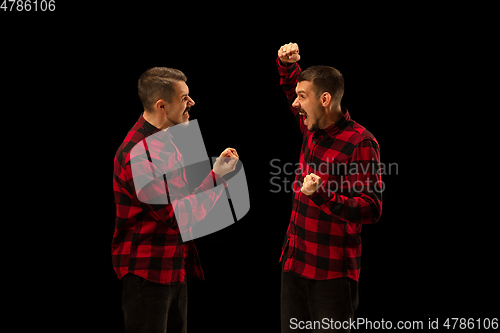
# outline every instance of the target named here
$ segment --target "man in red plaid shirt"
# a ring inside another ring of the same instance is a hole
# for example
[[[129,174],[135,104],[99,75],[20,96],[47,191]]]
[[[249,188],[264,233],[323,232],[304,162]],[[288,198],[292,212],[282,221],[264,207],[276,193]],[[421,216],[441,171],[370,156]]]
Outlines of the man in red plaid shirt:
[[[380,156],[378,143],[372,134],[352,119],[348,111],[340,105],[344,90],[343,75],[333,67],[323,66],[313,66],[302,72],[297,62],[300,58],[298,44],[290,43],[279,48],[277,63],[281,85],[287,95],[292,113],[296,119],[303,135],[303,142],[300,154],[300,169],[294,182],[294,199],[291,216],[282,251],[281,315],[282,332],[290,332],[298,329],[310,331],[348,331],[358,304],[358,285],[360,269],[362,224],[372,224],[379,220],[382,209],[382,184],[379,170]]]
[[[200,186],[190,193],[188,189],[182,156],[172,140],[169,127],[188,122],[190,108],[196,103],[190,97],[185,75],[179,70],[155,66],[142,74],[138,83],[139,96],[145,110],[129,132],[115,155],[113,184],[116,208],[115,230],[112,242],[112,260],[115,271],[123,283],[122,307],[125,320],[125,332],[186,332],[187,304],[186,274],[204,279],[194,241],[183,242],[180,229],[184,227],[176,218],[174,211],[181,206],[194,220],[201,221],[220,196],[226,184],[222,177],[227,173],[233,171],[239,158],[235,149],[229,147],[223,151],[210,172]],[[162,167],[159,176],[141,189],[135,187],[137,175],[133,173],[133,163],[144,163]],[[137,159],[133,151],[137,145],[147,156],[146,160]],[[173,201],[168,204],[160,204],[156,201],[147,199],[160,199],[159,203]],[[213,187],[216,183],[225,185]],[[165,173],[169,174],[168,184]],[[166,131],[162,136],[160,130]]]

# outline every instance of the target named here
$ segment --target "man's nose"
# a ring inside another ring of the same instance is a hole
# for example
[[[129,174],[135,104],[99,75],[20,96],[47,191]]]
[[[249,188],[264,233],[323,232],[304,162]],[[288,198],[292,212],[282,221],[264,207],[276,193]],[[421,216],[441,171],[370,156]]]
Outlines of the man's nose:
[[[298,96],[292,104],[292,107],[296,108],[300,107],[300,105],[298,101]]]
[[[195,101],[190,97],[189,98],[188,104],[191,104],[188,106],[192,106],[195,105]]]

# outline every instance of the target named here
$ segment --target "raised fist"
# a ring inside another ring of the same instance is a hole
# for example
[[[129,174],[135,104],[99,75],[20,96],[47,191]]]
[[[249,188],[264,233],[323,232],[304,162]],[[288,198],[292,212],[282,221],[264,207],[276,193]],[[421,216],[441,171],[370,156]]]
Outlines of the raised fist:
[[[290,43],[288,44],[282,45],[278,51],[278,56],[281,62],[284,63],[292,63],[296,62],[300,60],[299,49],[298,45],[295,43]]]

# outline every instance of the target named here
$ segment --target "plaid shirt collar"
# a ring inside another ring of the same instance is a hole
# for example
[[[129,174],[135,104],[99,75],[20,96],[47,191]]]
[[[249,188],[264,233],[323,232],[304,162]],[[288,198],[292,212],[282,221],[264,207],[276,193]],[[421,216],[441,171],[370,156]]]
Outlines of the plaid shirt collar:
[[[343,107],[342,108],[343,116],[336,122],[325,129],[319,129],[313,134],[313,138],[323,140],[333,136],[345,128],[351,119],[350,115],[347,109]]]
[[[161,130],[159,129],[150,123],[144,118],[143,114],[141,114],[137,123],[150,135],[157,133],[157,132]]]
[[[159,129],[147,121],[143,116],[143,114],[142,113],[137,122],[148,134],[147,136],[149,136],[153,134],[158,133],[162,131],[161,129]],[[156,134],[155,139],[160,141],[158,142],[165,142],[166,136],[168,136],[170,144],[171,142],[172,144],[171,138],[172,140],[173,135],[169,132],[168,127],[165,131],[164,129],[163,131],[164,135]]]

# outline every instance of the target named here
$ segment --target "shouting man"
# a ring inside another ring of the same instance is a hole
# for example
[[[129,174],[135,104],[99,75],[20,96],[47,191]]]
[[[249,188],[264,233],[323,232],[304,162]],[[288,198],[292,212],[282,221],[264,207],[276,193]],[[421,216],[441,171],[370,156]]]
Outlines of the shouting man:
[[[113,184],[116,209],[115,229],[112,244],[112,260],[115,271],[123,283],[122,306],[125,322],[125,332],[186,332],[187,304],[186,274],[203,279],[203,273],[193,241],[183,242],[181,235],[182,223],[176,219],[175,210],[181,206],[190,219],[201,220],[213,206],[224,190],[224,186],[213,187],[215,182],[226,184],[222,176],[234,170],[239,157],[235,149],[229,148],[224,150],[201,185],[191,193],[189,192],[181,154],[171,139],[170,127],[188,122],[190,109],[196,103],[189,95],[186,76],[179,70],[156,66],[143,73],[138,81],[138,90],[144,111],[127,135],[115,156]],[[158,176],[142,189],[135,188],[137,178],[133,171],[134,163],[140,163],[156,168]],[[145,151],[148,158],[134,162],[133,150],[137,146]],[[168,197],[168,201],[162,201],[152,204],[143,198],[162,197]],[[168,184],[164,174],[169,174],[170,180]],[[162,141],[155,138],[160,134]]]
[[[291,216],[282,251],[281,312],[282,332],[290,332],[300,329],[317,332],[336,331],[348,332],[358,304],[358,285],[360,270],[362,224],[376,223],[380,218],[382,207],[379,145],[373,135],[352,119],[347,109],[340,106],[344,90],[344,78],[336,68],[325,66],[314,66],[302,71],[297,62],[300,58],[298,44],[290,43],[279,48],[276,62],[280,76],[280,83],[285,92],[303,136],[303,142],[300,154],[300,169],[294,182],[294,198]]]

